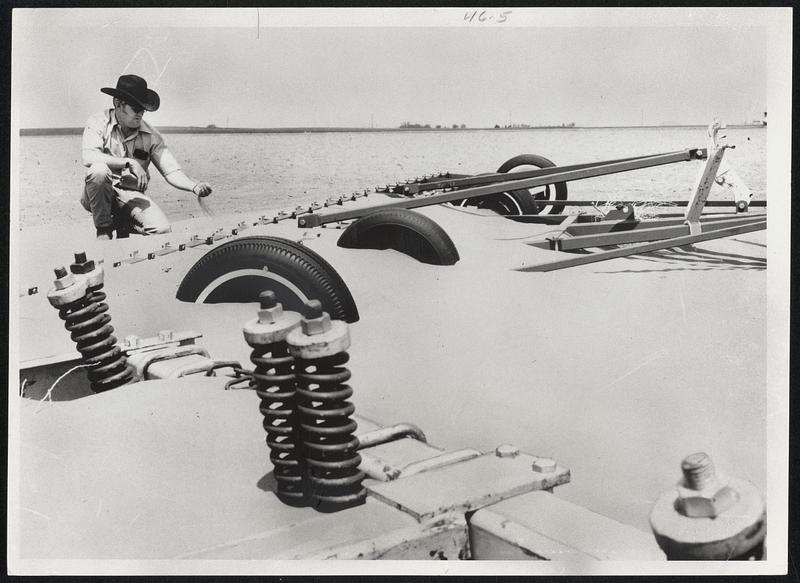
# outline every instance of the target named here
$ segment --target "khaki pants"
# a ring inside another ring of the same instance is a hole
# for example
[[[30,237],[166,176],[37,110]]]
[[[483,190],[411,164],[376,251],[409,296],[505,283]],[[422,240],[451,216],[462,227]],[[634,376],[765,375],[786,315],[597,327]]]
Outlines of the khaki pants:
[[[95,228],[113,228],[117,230],[118,236],[132,232],[144,235],[166,233],[172,231],[168,219],[155,202],[142,192],[120,188],[119,183],[105,164],[93,164],[87,171],[81,202],[82,206],[93,215]]]

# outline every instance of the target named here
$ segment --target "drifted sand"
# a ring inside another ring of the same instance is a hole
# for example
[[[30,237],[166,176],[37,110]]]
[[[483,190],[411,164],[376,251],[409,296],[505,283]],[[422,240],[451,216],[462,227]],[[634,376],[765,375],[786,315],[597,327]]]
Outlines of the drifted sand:
[[[357,414],[388,424],[407,421],[421,426],[431,443],[449,449],[474,448],[486,451],[510,442],[528,453],[553,457],[572,471],[571,484],[556,489],[556,494],[648,532],[648,514],[657,497],[677,481],[682,457],[697,450],[710,453],[720,471],[752,481],[764,493],[767,485],[767,300],[766,233],[762,231],[699,244],[693,249],[673,250],[546,273],[519,273],[511,268],[552,258],[552,253],[523,244],[542,236],[553,227],[517,224],[497,216],[429,206],[421,212],[435,219],[452,237],[462,259],[452,267],[426,266],[394,251],[350,250],[336,247],[339,230],[327,228],[301,232],[292,221],[249,229],[241,235],[275,235],[303,241],[333,264],[352,291],[362,319],[352,326],[351,368]],[[212,357],[248,362],[249,349],[241,336],[241,324],[255,317],[255,304],[229,306],[184,304],[173,299],[182,275],[208,248],[203,246],[132,265],[110,267],[135,249],[145,254],[192,233],[234,228],[243,216],[218,216],[190,222],[175,222],[173,234],[99,244],[92,240],[90,220],[67,227],[26,228],[18,237],[19,280],[12,280],[12,292],[36,284],[40,293],[19,298],[19,357],[22,361],[75,351],[46,295],[54,266],[71,262],[73,252],[85,250],[90,257],[105,260],[108,301],[117,335],[154,336],[160,329],[198,330]],[[253,402],[253,423],[259,423],[257,407]]]

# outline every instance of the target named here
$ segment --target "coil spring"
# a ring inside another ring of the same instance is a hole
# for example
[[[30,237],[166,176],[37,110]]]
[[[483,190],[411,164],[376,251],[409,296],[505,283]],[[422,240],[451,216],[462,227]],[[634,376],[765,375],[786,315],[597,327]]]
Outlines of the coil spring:
[[[127,365],[126,359],[120,348],[116,345],[117,339],[112,334],[114,328],[109,324],[111,317],[103,309],[90,299],[88,292],[84,297],[59,308],[59,317],[65,321],[65,327],[71,334],[71,339],[75,342],[85,364],[91,365],[87,373],[93,392],[101,392],[121,386],[129,382],[133,376],[133,372]]]
[[[101,290],[105,284],[101,283],[94,286],[87,286],[87,294],[89,301],[95,302],[97,305],[97,313],[108,312],[108,305],[105,301],[107,297],[106,293]]]
[[[363,473],[358,468],[362,458],[357,452],[359,441],[354,435],[357,425],[350,417],[354,411],[354,405],[347,400],[353,393],[352,387],[344,383],[351,377],[350,371],[343,366],[350,358],[346,351],[331,356],[312,360],[296,359],[296,371],[299,415],[304,452],[309,469],[312,504],[320,511],[331,512],[363,503],[366,498],[366,489],[362,487]]]
[[[274,467],[274,476],[277,484],[276,495],[287,504],[302,505],[306,503],[308,495],[305,477],[306,467],[300,450],[301,446],[296,423],[297,417],[295,412],[296,394],[294,379],[294,358],[289,354],[284,342],[256,346],[250,356],[251,362],[256,365],[251,386],[255,389],[261,401],[260,410],[264,417],[263,426],[267,434],[266,441],[270,449],[270,459]]]

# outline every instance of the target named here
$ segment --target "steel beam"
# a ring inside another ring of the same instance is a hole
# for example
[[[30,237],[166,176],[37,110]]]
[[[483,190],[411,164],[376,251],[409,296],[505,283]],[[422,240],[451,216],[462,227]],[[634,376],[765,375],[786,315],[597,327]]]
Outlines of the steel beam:
[[[567,234],[575,236],[635,230],[678,225],[685,224],[685,220],[680,214],[673,217],[660,217],[652,219],[640,220],[597,221],[571,225],[564,230]],[[723,213],[703,216],[699,219],[701,224],[738,218],[760,218],[765,217],[765,213],[758,213],[753,215],[736,213]]]
[[[657,241],[692,234],[689,225],[683,224],[636,229],[617,232],[599,233],[577,236],[551,239],[555,246],[555,250],[564,251],[612,245]],[[724,220],[703,223],[702,232],[710,232],[740,225],[762,222],[765,218],[753,216],[741,216]]]
[[[688,205],[685,217],[692,234],[697,234],[701,232],[701,228],[699,224],[699,219],[709,195],[710,191],[716,180],[725,151],[729,146],[721,141],[718,135],[721,125],[717,120],[708,128],[709,144],[709,154],[705,165],[697,180],[693,195]]]
[[[417,198],[403,199],[386,202],[375,206],[358,209],[318,213],[309,213],[298,215],[298,226],[302,228],[314,227],[333,222],[358,218],[376,210],[391,208],[403,208],[410,209],[514,190],[531,188],[555,183],[579,180],[693,159],[692,155],[697,156],[700,150],[695,149],[677,153],[651,156],[623,162],[609,163],[598,163],[589,167],[570,171],[560,170],[549,175],[517,180],[512,176],[519,173],[501,174],[506,181],[487,185],[444,192]]]
[[[517,268],[514,270],[524,272],[547,272],[570,267],[598,262],[633,255],[690,244],[766,229],[766,219],[759,222],[740,226],[727,228],[696,235],[688,235],[650,243],[644,243],[627,247],[594,253]]]
[[[627,204],[640,205],[646,203],[663,206],[685,207],[689,205],[687,200],[643,200],[638,200],[603,201],[593,200],[570,200],[556,201],[559,205],[568,206],[591,206],[604,205],[610,203],[623,205]],[[730,200],[714,200],[705,202],[705,207],[735,207],[737,202]],[[753,200],[748,203],[748,207],[754,207],[765,208],[767,200]],[[506,217],[509,219],[524,222],[526,218],[535,215],[515,215]],[[548,203],[553,201],[542,200],[541,203]]]
[[[604,165],[638,161],[651,160],[655,161],[654,166],[706,158],[706,149],[687,149],[668,153],[643,156],[638,156],[605,161],[560,166],[516,172],[512,174],[515,179],[525,179],[551,175],[563,172],[577,171]],[[403,187],[403,194],[413,195],[426,191],[450,188],[463,188],[507,181],[510,173],[489,173],[459,178],[454,176],[450,179],[433,181],[425,183],[412,183]],[[651,164],[646,166],[637,166],[637,168],[651,167]]]

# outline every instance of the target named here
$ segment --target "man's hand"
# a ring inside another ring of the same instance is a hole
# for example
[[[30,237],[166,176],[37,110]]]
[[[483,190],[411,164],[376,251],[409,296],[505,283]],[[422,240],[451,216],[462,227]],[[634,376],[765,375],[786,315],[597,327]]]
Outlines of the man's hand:
[[[212,193],[212,188],[209,184],[204,182],[200,182],[195,185],[192,190],[193,193],[200,197],[205,197]]]
[[[127,159],[128,167],[133,174],[137,179],[137,186],[139,191],[143,192],[147,187],[149,179],[147,173],[139,162],[133,158]]]

